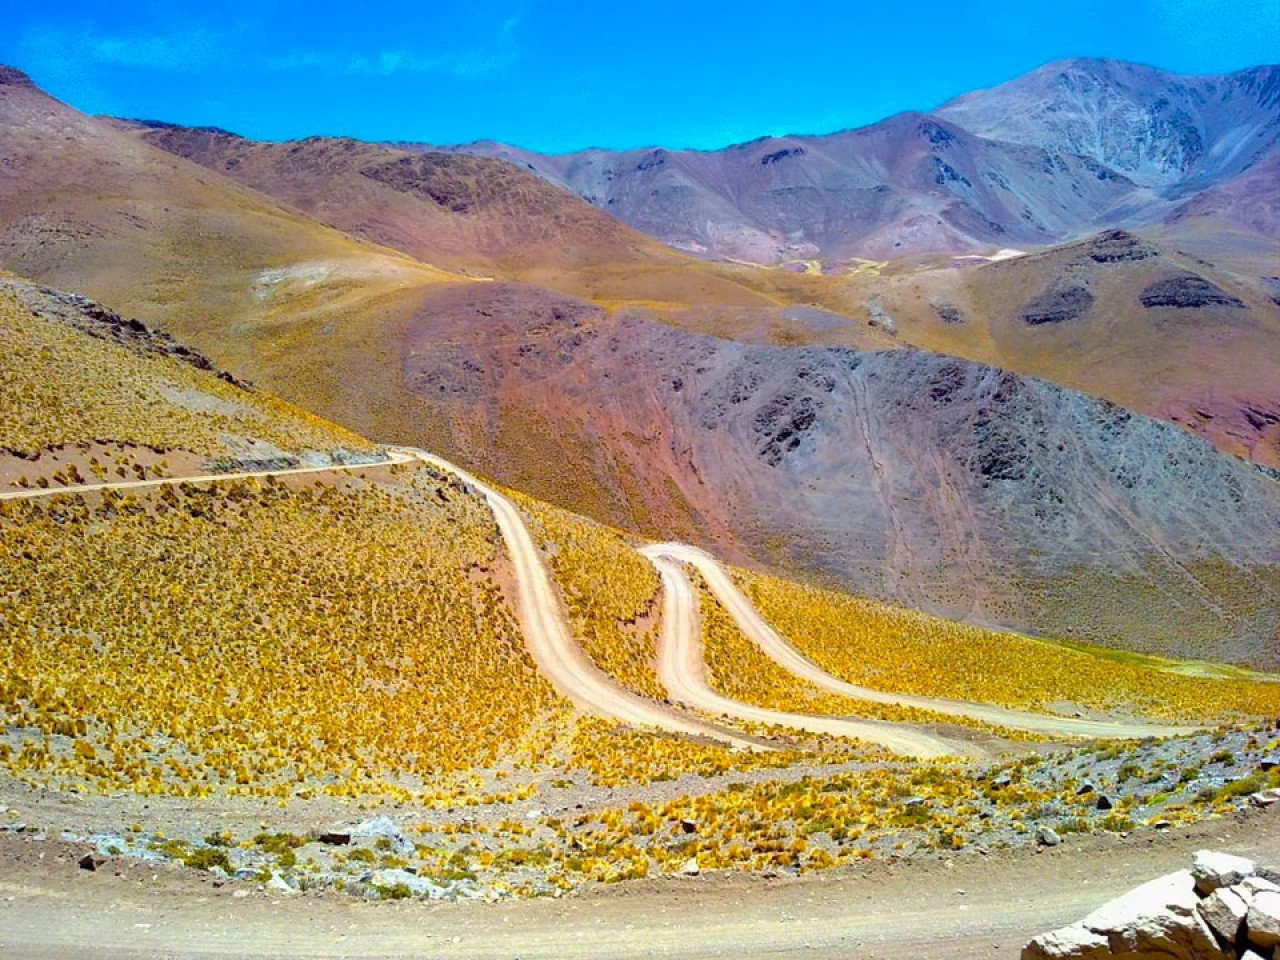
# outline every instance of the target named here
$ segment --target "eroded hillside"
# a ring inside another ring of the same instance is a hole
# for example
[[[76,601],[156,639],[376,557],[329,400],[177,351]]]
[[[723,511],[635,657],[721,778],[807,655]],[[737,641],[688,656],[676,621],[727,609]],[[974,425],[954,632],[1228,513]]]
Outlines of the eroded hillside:
[[[1259,663],[1272,663],[1277,611],[1273,603],[1280,484],[1260,469],[1225,455],[1186,432],[1078,393],[958,359],[915,351],[863,353],[839,349],[750,346],[689,333],[516,285],[443,291],[423,312],[405,346],[405,382],[438,411],[451,449],[477,451],[475,436],[493,437],[487,453],[470,453],[478,467],[532,493],[644,531],[664,530],[760,562],[951,615],[1129,644],[1153,651]]]

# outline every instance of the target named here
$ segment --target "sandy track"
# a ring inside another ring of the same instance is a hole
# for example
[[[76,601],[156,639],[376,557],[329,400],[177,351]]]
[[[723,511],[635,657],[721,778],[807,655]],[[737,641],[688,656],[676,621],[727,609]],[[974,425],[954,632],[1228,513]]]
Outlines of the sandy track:
[[[662,578],[664,603],[659,653],[659,676],[674,700],[697,709],[746,721],[783,726],[812,733],[850,737],[878,744],[904,756],[931,758],[976,753],[971,745],[954,744],[909,727],[887,723],[790,713],[758,707],[728,698],[716,692],[707,681],[703,656],[697,598],[688,579],[677,561],[652,553],[646,548],[641,550],[654,564]]]
[[[849,683],[831,675],[796,649],[768,624],[719,563],[707,553],[693,546],[675,543],[646,546],[641,552],[655,561],[665,558],[695,567],[747,637],[775,662],[792,674],[831,692],[872,702],[918,708],[946,715],[1052,736],[1124,739],[1184,735],[1196,732],[1198,728],[1097,721],[1033,713],[979,703],[906,694],[889,693]]]
[[[567,697],[583,710],[641,726],[654,727],[675,733],[713,738],[734,747],[761,749],[761,744],[699,721],[627,691],[596,666],[573,639],[555,591],[540,554],[516,506],[509,499],[468,472],[432,454],[416,450],[412,454],[425,463],[456,476],[482,496],[492,511],[515,569],[520,620],[527,645],[544,675]]]

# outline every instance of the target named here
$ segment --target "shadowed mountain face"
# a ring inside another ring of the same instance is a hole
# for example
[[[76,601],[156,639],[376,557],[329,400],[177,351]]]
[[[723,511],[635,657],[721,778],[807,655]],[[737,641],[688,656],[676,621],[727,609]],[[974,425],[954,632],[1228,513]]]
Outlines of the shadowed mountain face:
[[[822,136],[767,138],[713,152],[657,149],[544,155],[487,141],[455,148],[461,152],[506,158],[573,190],[591,203],[673,246],[711,256],[769,263],[808,259],[887,258],[916,254],[1053,243],[1106,227],[1156,222],[1199,192],[1249,171],[1280,138],[1280,67],[1261,67],[1222,77],[1187,77],[1115,61],[1081,60],[1051,64],[1002,86],[960,97],[928,115],[904,114],[863,129]]]
[[[156,123],[125,124],[148,143],[222,173],[339,228],[435,264],[481,269],[651,260],[675,263],[682,258],[567,192],[509,164],[485,158],[443,153],[411,153],[349,139],[315,138],[287,143],[253,142],[222,130],[189,128]]]
[[[455,445],[466,447],[478,468],[537,495],[579,505],[627,526],[689,537],[733,555],[946,614],[1034,630],[1064,631],[1106,642],[1121,634],[1135,647],[1262,663],[1280,658],[1273,636],[1280,623],[1280,483],[1257,468],[1223,454],[1183,431],[1071,391],[970,362],[918,351],[863,353],[837,348],[782,349],[723,341],[630,317],[610,317],[588,304],[520,286],[490,285],[445,290],[427,303],[405,339],[404,382],[437,411]]]

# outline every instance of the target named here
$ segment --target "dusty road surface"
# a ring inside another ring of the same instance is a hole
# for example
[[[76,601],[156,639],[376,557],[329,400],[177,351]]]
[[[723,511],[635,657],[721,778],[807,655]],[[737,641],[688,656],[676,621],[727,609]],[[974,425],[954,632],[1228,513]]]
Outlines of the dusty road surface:
[[[663,613],[659,647],[659,677],[674,701],[715,714],[753,722],[784,726],[814,733],[852,737],[879,744],[904,756],[927,758],[973,754],[977,749],[970,744],[952,743],[915,729],[888,723],[790,713],[750,705],[718,694],[707,681],[703,653],[697,596],[678,562],[656,553],[649,547],[640,551],[653,562],[661,577],[663,586]]]
[[[80,850],[54,840],[41,843],[0,835],[0,957],[16,960],[150,960],[196,958],[494,958],[498,960],[633,960],[640,958],[807,958],[873,960],[1014,958],[1030,936],[1071,921],[1146,880],[1187,865],[1192,852],[1206,846],[1274,863],[1280,859],[1280,813],[1271,811],[1183,828],[1168,834],[1083,837],[1050,851],[1021,850],[957,854],[952,861],[871,862],[848,870],[771,880],[741,875],[638,881],[556,900],[483,903],[362,902],[335,895],[270,896],[256,891],[241,900],[232,896],[243,884],[214,888],[207,876],[187,869],[136,865],[88,873],[75,867]]]
[[[849,683],[831,675],[801,653],[769,625],[720,564],[712,557],[696,547],[674,542],[646,546],[642,551],[651,558],[669,558],[695,567],[745,635],[775,662],[794,675],[832,692],[858,699],[923,709],[943,714],[1051,736],[1130,739],[1184,735],[1196,732],[1197,728],[1097,721],[1032,713],[985,704],[906,694],[889,693]]]
[[[705,723],[627,691],[596,666],[574,640],[544,562],[516,506],[507,497],[461,468],[426,452],[414,451],[414,455],[428,465],[452,473],[483,496],[494,515],[515,570],[520,620],[527,645],[545,676],[566,696],[584,710],[630,723],[678,733],[712,738],[737,748],[762,749],[759,743]]]

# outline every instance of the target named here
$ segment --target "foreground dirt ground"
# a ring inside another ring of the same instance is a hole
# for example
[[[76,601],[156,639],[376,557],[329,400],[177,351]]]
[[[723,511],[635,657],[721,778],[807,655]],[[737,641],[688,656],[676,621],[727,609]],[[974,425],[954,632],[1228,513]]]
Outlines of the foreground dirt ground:
[[[0,958],[145,958],[355,957],[476,958],[815,957],[890,960],[936,956],[958,959],[1016,957],[1022,944],[1037,932],[1065,923],[1144,880],[1185,865],[1194,850],[1208,846],[1275,863],[1280,861],[1280,809],[1274,808],[1158,834],[1083,837],[1052,850],[959,855],[949,860],[905,863],[872,862],[856,870],[784,880],[747,876],[710,876],[637,882],[561,899],[490,903],[363,902],[326,894],[282,897],[215,886],[208,875],[172,867],[112,861],[92,874],[76,867],[82,848],[56,841],[0,835]]]

